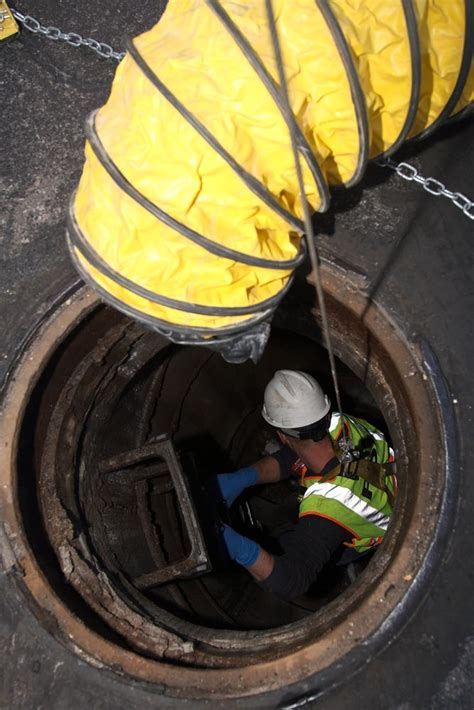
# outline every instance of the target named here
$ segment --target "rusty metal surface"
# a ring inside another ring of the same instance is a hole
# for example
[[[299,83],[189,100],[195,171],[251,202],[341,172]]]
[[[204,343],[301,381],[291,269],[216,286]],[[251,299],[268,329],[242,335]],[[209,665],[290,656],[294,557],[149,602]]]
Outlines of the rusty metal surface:
[[[138,449],[117,454],[99,462],[98,467],[100,473],[118,473],[136,487],[138,511],[150,552],[159,569],[133,578],[133,583],[140,590],[158,586],[182,578],[186,578],[209,571],[211,567],[207,554],[205,545],[187,483],[170,439],[162,436],[160,440],[143,446]],[[151,518],[151,512],[146,502],[148,491],[148,480],[151,481],[155,493],[162,495],[175,492],[190,546],[190,550],[186,557],[172,564],[164,565],[163,554],[159,554],[160,542]],[[154,463],[153,467],[146,470],[136,470],[144,462]],[[155,481],[162,476],[168,477],[171,481]]]

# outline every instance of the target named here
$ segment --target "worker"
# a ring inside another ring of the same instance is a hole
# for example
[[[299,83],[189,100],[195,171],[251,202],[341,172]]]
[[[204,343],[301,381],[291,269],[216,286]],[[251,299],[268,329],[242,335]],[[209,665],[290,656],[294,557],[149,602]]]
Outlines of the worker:
[[[227,525],[223,527],[223,536],[230,558],[246,568],[259,584],[287,602],[305,593],[331,558],[339,564],[347,564],[374,549],[382,542],[390,520],[396,489],[396,476],[378,464],[387,464],[394,461],[394,455],[381,432],[364,420],[338,413],[331,414],[331,403],[316,380],[302,371],[278,370],[266,387],[262,416],[275,429],[283,447],[275,454],[266,456],[253,465],[232,473],[220,473],[217,478],[219,489],[228,508],[247,487],[274,482],[291,477],[299,477],[301,491],[298,523],[278,539],[283,555],[272,555],[256,542],[242,535]],[[341,443],[348,441],[352,444],[354,463],[341,464]],[[359,476],[356,472],[358,467],[366,470]]]

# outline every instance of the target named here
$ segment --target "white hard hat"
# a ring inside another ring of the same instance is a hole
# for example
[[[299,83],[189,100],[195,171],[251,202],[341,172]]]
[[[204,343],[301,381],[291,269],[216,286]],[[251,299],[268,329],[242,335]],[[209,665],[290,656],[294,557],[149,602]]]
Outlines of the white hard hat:
[[[330,409],[330,401],[316,380],[310,375],[302,371],[286,370],[277,370],[265,389],[262,416],[272,426],[283,429],[295,429],[313,424],[324,418]]]

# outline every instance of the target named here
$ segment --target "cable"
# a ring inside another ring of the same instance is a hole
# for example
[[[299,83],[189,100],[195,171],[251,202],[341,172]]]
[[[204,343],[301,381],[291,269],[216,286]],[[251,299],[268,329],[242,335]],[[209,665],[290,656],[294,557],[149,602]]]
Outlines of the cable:
[[[319,303],[325,343],[328,352],[331,372],[338,411],[343,418],[339,387],[334,354],[329,329],[324,294],[322,287],[318,252],[317,251],[309,204],[306,196],[298,146],[296,138],[297,132],[296,120],[290,105],[288,86],[285,73],[279,39],[275,19],[272,0],[265,0],[265,5],[278,72],[282,99],[282,106],[287,124],[289,128],[289,132],[297,176],[299,193],[303,208],[307,247],[314,276],[314,282],[316,294],[316,302]],[[343,448],[347,445],[347,436],[342,426]]]

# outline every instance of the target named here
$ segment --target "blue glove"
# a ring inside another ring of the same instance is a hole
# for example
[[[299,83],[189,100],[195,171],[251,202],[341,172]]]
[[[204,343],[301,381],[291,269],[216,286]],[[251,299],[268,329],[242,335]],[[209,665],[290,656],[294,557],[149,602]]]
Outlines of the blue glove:
[[[233,473],[225,473],[217,475],[217,480],[220,491],[228,507],[230,507],[234,501],[240,494],[244,490],[248,487],[256,484],[258,479],[258,473],[256,469],[252,467],[245,467]]]
[[[231,559],[244,566],[250,566],[255,563],[259,555],[261,548],[256,542],[238,533],[231,527],[223,525],[223,535],[228,553]]]

